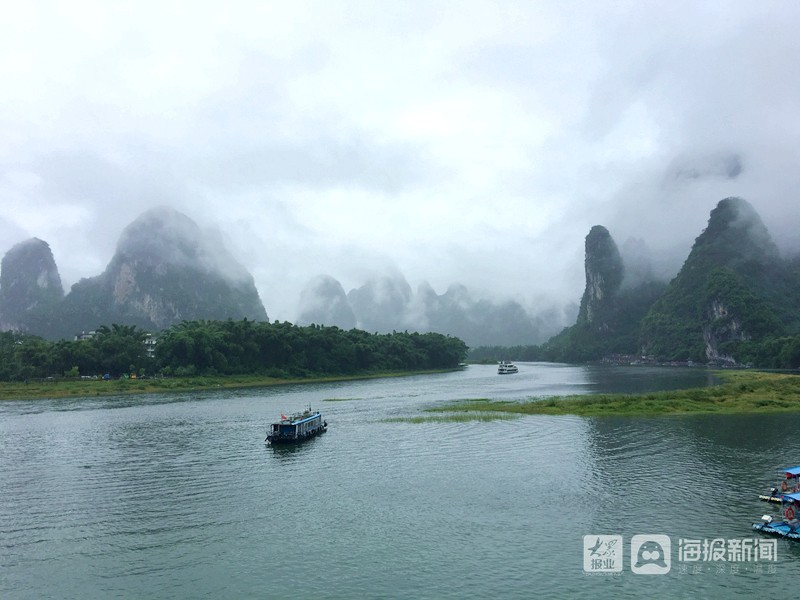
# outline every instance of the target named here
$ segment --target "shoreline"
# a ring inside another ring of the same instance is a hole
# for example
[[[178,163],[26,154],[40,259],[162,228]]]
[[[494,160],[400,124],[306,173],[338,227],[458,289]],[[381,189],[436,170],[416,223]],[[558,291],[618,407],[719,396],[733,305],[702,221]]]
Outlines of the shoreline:
[[[72,398],[186,392],[210,391],[222,389],[237,389],[262,388],[287,385],[325,383],[382,378],[400,377],[451,372],[459,368],[430,370],[375,373],[356,375],[315,376],[296,378],[275,378],[266,376],[246,375],[202,376],[144,379],[84,380],[68,380],[24,382],[0,382],[0,401],[11,401]]]
[[[523,402],[480,399],[463,400],[441,406],[426,409],[426,413],[439,413],[439,415],[421,418],[431,420],[465,420],[468,414],[474,415],[476,419],[486,420],[488,415],[493,415],[497,418],[506,418],[510,415],[571,415],[588,417],[607,416],[656,416],[677,415],[773,413],[800,412],[800,375],[755,371],[718,371],[721,383],[713,386],[639,394],[598,394],[543,398],[532,398]]]
[[[713,386],[637,394],[597,394],[553,397],[532,397],[525,401],[495,401],[480,398],[460,400],[423,410],[428,415],[412,418],[412,422],[482,420],[505,419],[528,415],[621,416],[649,416],[707,414],[732,414],[800,412],[800,375],[748,370],[744,371],[716,371],[722,382]],[[460,370],[452,369],[288,378],[248,375],[178,377],[161,379],[69,380],[23,382],[0,382],[0,402],[51,399],[190,392],[260,388],[290,385],[324,383],[445,373]]]

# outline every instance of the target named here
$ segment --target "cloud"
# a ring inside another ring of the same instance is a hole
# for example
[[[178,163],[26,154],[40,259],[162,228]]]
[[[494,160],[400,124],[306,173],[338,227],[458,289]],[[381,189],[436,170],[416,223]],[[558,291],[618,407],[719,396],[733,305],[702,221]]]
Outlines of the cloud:
[[[186,7],[149,1],[127,6],[93,2],[15,4],[6,11],[0,30],[0,251],[29,236],[49,242],[66,285],[103,270],[124,227],[149,208],[167,204],[221,233],[233,254],[252,274],[271,317],[294,320],[301,291],[311,277],[322,272],[339,279],[347,292],[390,268],[400,270],[414,287],[425,280],[440,294],[456,281],[489,298],[512,297],[528,305],[564,306],[579,299],[583,286],[583,239],[593,225],[604,224],[620,245],[628,238],[643,239],[653,254],[677,269],[720,198],[741,195],[753,204],[784,251],[797,246],[800,132],[795,103],[800,91],[800,8],[793,2],[740,3],[522,2],[383,3],[349,2],[272,4],[244,1],[225,7],[202,1]]]

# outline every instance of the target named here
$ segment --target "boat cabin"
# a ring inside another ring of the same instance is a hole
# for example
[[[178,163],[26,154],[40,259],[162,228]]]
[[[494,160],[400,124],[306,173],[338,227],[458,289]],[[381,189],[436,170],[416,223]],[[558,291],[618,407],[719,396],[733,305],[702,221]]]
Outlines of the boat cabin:
[[[782,511],[786,524],[797,526],[798,520],[800,517],[800,493],[789,493],[782,496]]]
[[[783,495],[798,492],[800,492],[800,466],[794,466],[783,470],[783,479],[776,485],[770,488],[769,494],[764,494],[758,496],[762,500],[774,502],[781,502]]]
[[[800,491],[800,466],[797,466],[786,469],[784,479],[780,484],[780,488],[782,492],[796,492]]]
[[[308,410],[301,414],[288,417],[282,416],[281,421],[271,424],[266,440],[272,443],[293,442],[301,441],[314,436],[326,430],[327,426],[327,422],[323,421],[321,413]]]
[[[498,374],[512,374],[518,372],[518,367],[512,363],[508,361],[499,361],[498,366]]]

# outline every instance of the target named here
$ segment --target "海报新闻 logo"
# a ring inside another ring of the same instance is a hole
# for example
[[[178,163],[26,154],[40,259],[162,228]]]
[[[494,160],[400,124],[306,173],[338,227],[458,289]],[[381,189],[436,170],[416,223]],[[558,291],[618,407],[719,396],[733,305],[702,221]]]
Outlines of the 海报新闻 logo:
[[[671,567],[671,541],[668,535],[650,534],[641,534],[632,536],[630,548],[631,569],[634,574],[647,574],[662,575],[668,573]]]

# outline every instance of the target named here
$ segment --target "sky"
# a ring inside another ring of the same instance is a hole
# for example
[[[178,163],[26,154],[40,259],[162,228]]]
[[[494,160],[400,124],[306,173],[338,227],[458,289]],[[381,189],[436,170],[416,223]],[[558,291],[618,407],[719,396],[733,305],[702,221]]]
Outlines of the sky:
[[[206,230],[219,232],[229,250],[252,274],[270,318],[294,321],[301,289],[317,274],[332,275],[349,290],[384,272],[401,272],[413,287],[425,280],[440,294],[455,282],[466,284],[476,297],[517,299],[529,308],[579,301],[584,285],[584,239],[593,225],[605,225],[621,247],[630,237],[644,240],[656,261],[674,275],[719,199],[740,195],[756,208],[779,245],[787,252],[798,248],[800,167],[800,4],[795,1],[438,1],[146,2],[31,2],[5,4],[0,25],[0,255],[24,238],[37,237],[49,243],[66,287],[105,270],[124,227],[151,207],[168,205],[186,214]]]

